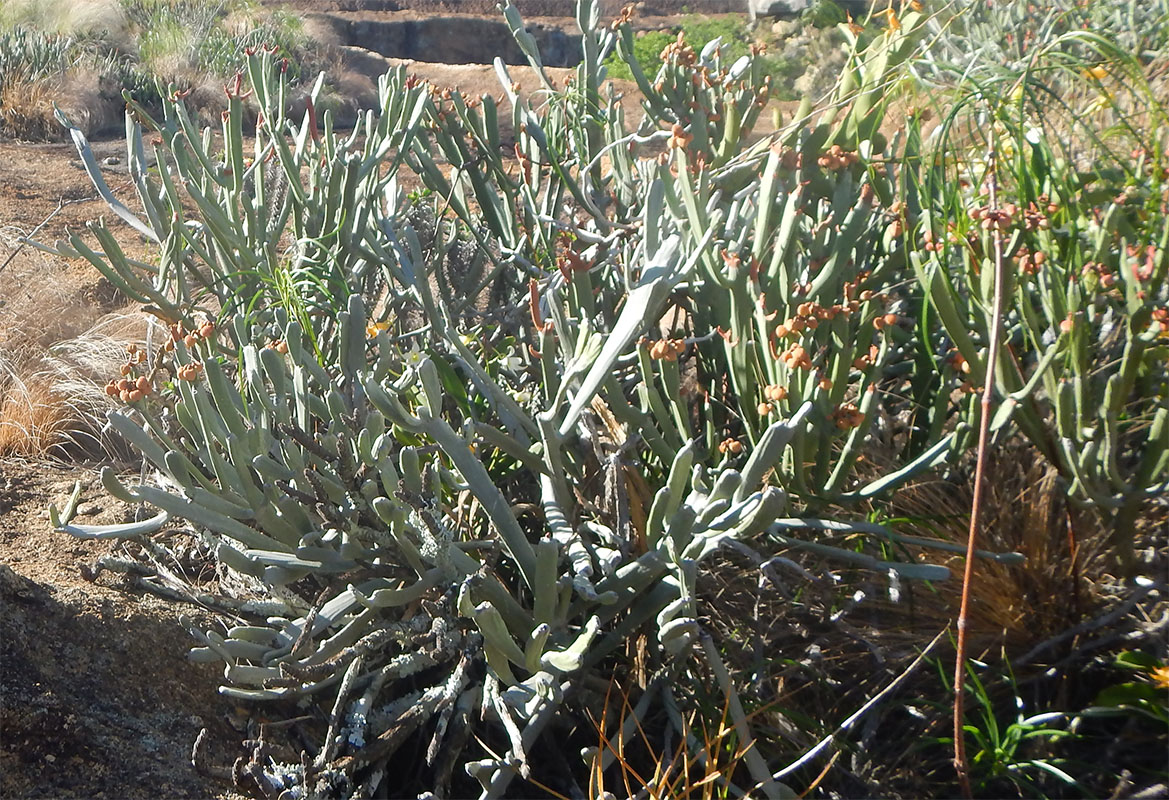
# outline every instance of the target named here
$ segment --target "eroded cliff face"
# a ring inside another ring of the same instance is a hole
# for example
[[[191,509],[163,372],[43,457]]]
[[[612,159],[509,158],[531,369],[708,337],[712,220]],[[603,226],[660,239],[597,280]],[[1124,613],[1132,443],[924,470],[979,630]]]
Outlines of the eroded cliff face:
[[[303,12],[332,43],[349,47],[360,47],[386,57],[445,64],[490,64],[498,57],[508,64],[527,63],[493,0],[292,0],[288,5]],[[573,18],[576,0],[513,0],[539,47],[544,65],[554,67],[573,67],[582,59],[580,36]],[[638,3],[637,19],[643,28],[654,29],[665,27],[680,14],[746,14],[752,10],[759,16],[798,16],[812,0],[644,0]],[[601,19],[615,16],[629,0],[601,0]],[[839,0],[839,4],[863,15],[868,0]]]
[[[524,64],[526,60],[503,20],[464,15],[415,18],[353,16],[337,14],[328,16],[325,20],[339,43],[348,46],[358,46],[388,57],[440,63],[491,63],[498,57],[508,64]],[[556,25],[533,23],[526,28],[537,42],[543,62],[548,66],[575,66],[582,58],[580,36]]]

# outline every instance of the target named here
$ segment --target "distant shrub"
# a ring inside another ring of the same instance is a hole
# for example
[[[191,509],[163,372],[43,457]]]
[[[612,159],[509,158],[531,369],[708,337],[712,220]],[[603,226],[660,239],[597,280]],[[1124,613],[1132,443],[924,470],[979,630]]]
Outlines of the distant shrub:
[[[826,89],[838,73],[842,61],[836,56],[842,38],[834,26],[846,20],[843,10],[830,0],[822,0],[809,9],[801,19],[796,34],[778,41],[769,31],[752,30],[744,18],[736,15],[709,16],[694,14],[686,15],[678,26],[667,31],[645,31],[634,40],[634,56],[642,70],[651,81],[661,66],[661,53],[681,32],[686,43],[697,50],[716,38],[721,39],[725,59],[732,62],[750,53],[752,46],[770,48],[757,57],[764,74],[771,77],[774,96],[782,100],[798,99],[804,94]],[[629,68],[615,52],[605,62],[610,78],[629,80],[633,77]]]
[[[56,138],[61,134],[52,112],[53,97],[74,84],[84,85],[86,95],[104,109],[91,116],[99,128],[122,103],[122,91],[151,111],[158,111],[171,83],[180,89],[202,88],[192,103],[217,111],[223,99],[208,88],[233,76],[244,67],[248,50],[274,49],[278,58],[287,60],[287,74],[294,83],[303,76],[315,76],[323,66],[319,51],[296,16],[281,11],[271,12],[248,0],[120,0],[84,0],[80,2],[11,0],[0,6],[0,135],[33,139]]]
[[[651,78],[655,75],[661,63],[660,58],[660,52],[676,37],[668,32],[662,31],[646,31],[634,40],[634,53],[636,60],[644,73]],[[630,67],[614,52],[605,62],[609,78],[628,80],[632,80],[633,76]]]

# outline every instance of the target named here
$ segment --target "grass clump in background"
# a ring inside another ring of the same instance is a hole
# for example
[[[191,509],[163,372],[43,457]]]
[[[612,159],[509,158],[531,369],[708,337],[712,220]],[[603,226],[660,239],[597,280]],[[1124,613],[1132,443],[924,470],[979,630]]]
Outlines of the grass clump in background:
[[[0,7],[0,136],[30,140],[59,139],[64,134],[51,113],[54,101],[88,134],[121,124],[123,90],[144,107],[158,111],[168,91],[190,92],[192,108],[211,120],[224,105],[221,86],[244,65],[248,49],[275,48],[278,57],[287,60],[291,78],[314,77],[327,61],[327,53],[307,34],[300,19],[283,11],[269,11],[248,0],[89,0],[82,2],[15,0]]]
[[[732,62],[754,51],[764,73],[771,78],[773,97],[782,100],[795,100],[807,96],[818,97],[830,90],[845,60],[845,38],[836,27],[847,20],[844,10],[831,0],[818,0],[797,19],[773,22],[762,20],[753,27],[743,15],[709,16],[689,13],[670,29],[639,31],[634,41],[635,60],[645,75],[652,79],[661,67],[663,51],[681,35],[686,43],[697,50],[717,37],[726,46],[726,58]],[[614,52],[605,62],[610,78],[632,80],[631,68]]]

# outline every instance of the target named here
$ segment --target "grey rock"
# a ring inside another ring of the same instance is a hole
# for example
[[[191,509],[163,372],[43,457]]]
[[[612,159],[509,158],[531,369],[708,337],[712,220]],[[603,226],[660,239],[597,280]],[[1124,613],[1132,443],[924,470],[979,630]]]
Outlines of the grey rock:
[[[453,64],[490,64],[497,57],[509,64],[526,64],[526,59],[504,21],[461,17],[435,17],[415,20],[349,19],[341,37],[343,45],[360,47],[386,57]],[[526,28],[537,42],[545,67],[576,66],[582,57],[581,37],[556,26],[533,23]]]

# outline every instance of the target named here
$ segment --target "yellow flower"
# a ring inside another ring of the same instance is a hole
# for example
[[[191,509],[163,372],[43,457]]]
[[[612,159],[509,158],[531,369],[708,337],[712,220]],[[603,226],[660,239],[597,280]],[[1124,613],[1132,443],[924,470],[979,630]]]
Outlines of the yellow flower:
[[[376,338],[379,332],[389,329],[389,322],[371,322],[367,324],[366,330],[367,338],[372,339]]]
[[[1094,79],[1101,80],[1108,75],[1108,70],[1102,64],[1084,71],[1085,77],[1094,78]]]
[[[1155,686],[1161,689],[1169,689],[1169,666],[1159,666],[1151,669],[1149,674]]]

